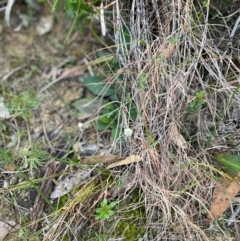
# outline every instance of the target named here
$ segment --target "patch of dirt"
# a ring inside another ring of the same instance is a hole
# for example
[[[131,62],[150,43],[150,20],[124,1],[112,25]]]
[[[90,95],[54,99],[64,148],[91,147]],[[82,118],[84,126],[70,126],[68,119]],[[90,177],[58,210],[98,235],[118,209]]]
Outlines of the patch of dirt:
[[[29,12],[26,12],[26,6],[22,7],[23,4],[17,4],[17,2],[11,12],[11,22],[16,23],[11,25],[11,28],[6,27],[4,19],[3,12],[0,13],[0,29],[1,33],[0,46],[0,61],[2,69],[1,70],[1,77],[11,69],[22,64],[37,64],[42,70],[51,69],[52,66],[63,62],[68,57],[70,57],[78,63],[86,56],[86,53],[90,53],[98,48],[99,45],[93,37],[89,29],[82,30],[80,25],[77,29],[77,27],[71,36],[67,44],[63,44],[72,22],[71,18],[67,20],[63,12],[59,11],[55,17],[52,30],[48,33],[40,37],[36,32],[36,28],[41,16],[40,13],[33,16],[28,16]],[[23,26],[18,30],[14,29],[14,26],[19,25],[22,21],[20,18],[21,14],[28,18],[28,27]],[[47,6],[48,12],[45,10],[44,14],[50,16],[50,6]]]
[[[98,47],[98,43],[92,38],[91,32],[87,29],[82,34],[76,29],[67,45],[63,44],[67,33],[72,22],[69,18],[67,22],[63,14],[57,14],[53,28],[50,33],[39,37],[36,32],[36,25],[40,15],[38,12],[38,18],[31,19],[31,25],[27,28],[23,28],[16,32],[13,28],[7,28],[2,17],[1,24],[2,33],[1,37],[0,52],[1,50],[0,61],[1,65],[0,74],[1,82],[9,86],[16,94],[29,87],[35,90],[41,103],[39,109],[34,112],[30,119],[31,129],[38,133],[44,123],[47,132],[55,128],[57,124],[72,122],[72,117],[69,112],[71,102],[82,97],[84,93],[84,88],[79,79],[85,75],[83,70],[81,76],[75,78],[65,79],[60,81],[43,92],[39,93],[44,87],[50,83],[55,76],[61,73],[65,67],[72,67],[78,65],[88,53],[93,51]],[[12,22],[16,22],[20,14],[18,9],[24,9],[22,4],[17,4],[13,7],[11,18]],[[31,70],[34,66],[34,71]]]
[[[94,59],[95,49],[99,48],[99,44],[88,29],[81,30],[76,28],[72,34],[67,44],[63,44],[73,20],[67,20],[65,14],[60,12],[54,18],[54,24],[52,30],[48,33],[42,36],[37,35],[36,30],[36,26],[41,16],[50,14],[50,9],[46,2],[41,12],[34,9],[27,10],[25,2],[17,2],[11,12],[11,28],[7,27],[4,21],[4,17],[2,11],[0,17],[0,94],[4,97],[4,101],[7,102],[14,98],[14,96],[19,96],[27,90],[33,90],[36,95],[38,106],[33,108],[27,120],[15,117],[5,121],[5,135],[1,135],[1,148],[10,150],[14,155],[18,162],[18,155],[24,149],[30,151],[32,147],[35,143],[39,144],[50,153],[51,157],[56,159],[64,156],[72,147],[75,141],[79,140],[78,115],[78,111],[72,107],[72,102],[81,98],[88,94],[81,80],[87,74],[84,69],[76,76],[57,81],[56,84],[49,84],[56,78],[67,68],[70,68],[84,64],[83,60],[91,52]],[[33,204],[37,194],[30,188],[23,191],[15,190],[13,196],[14,201],[21,214],[24,210],[28,213]],[[20,175],[16,175],[17,171],[15,167],[11,170],[9,165],[2,165],[1,170],[7,173],[0,175],[0,186],[3,187],[7,183],[11,185],[16,185],[20,182],[26,181]],[[16,30],[17,26],[21,23],[23,15],[29,18],[29,25]],[[26,173],[30,178],[39,176],[43,176],[42,170],[38,173]],[[94,128],[90,135],[92,139],[97,138]],[[5,212],[0,212],[0,219],[5,219]],[[5,209],[9,207],[10,200],[4,203]],[[13,142],[11,149],[10,147],[9,142]],[[45,164],[49,161],[50,157],[46,159]],[[30,12],[35,13],[30,17]],[[42,90],[49,85],[49,88]],[[13,141],[10,136],[16,141]]]

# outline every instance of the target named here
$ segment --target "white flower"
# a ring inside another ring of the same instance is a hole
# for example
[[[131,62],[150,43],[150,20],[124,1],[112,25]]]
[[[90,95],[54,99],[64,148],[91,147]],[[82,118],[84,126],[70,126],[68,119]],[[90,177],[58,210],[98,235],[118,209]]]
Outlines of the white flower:
[[[9,187],[9,183],[6,181],[4,181],[3,186],[3,188],[8,189]]]
[[[79,122],[78,124],[78,128],[81,129],[83,128],[83,123]]]
[[[132,129],[128,128],[127,127],[124,131],[124,135],[128,137],[130,137],[132,134]]]

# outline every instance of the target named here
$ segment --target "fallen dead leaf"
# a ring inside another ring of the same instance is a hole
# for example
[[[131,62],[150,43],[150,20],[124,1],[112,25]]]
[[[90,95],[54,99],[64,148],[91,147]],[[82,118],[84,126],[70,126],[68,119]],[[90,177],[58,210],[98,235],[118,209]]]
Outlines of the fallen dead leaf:
[[[167,48],[165,49],[163,49],[162,54],[166,59],[169,59],[173,53],[174,52],[175,44],[170,42]]]
[[[142,157],[141,157],[137,155],[131,155],[125,159],[115,163],[111,164],[106,168],[109,169],[113,168],[117,166],[127,165],[133,163],[138,162],[143,160]]]
[[[169,136],[171,141],[179,147],[183,149],[183,150],[187,148],[188,146],[188,144],[182,135],[179,133],[176,123],[174,122],[171,127],[171,130]]]
[[[79,172],[73,173],[75,174],[66,175],[66,177],[59,181],[57,182],[59,183],[55,186],[53,191],[50,196],[51,199],[59,198],[67,193],[71,192],[74,188],[74,187],[78,186],[85,180],[90,177],[91,171],[92,170],[81,170],[81,169],[77,171]]]
[[[218,183],[214,190],[212,199],[211,203],[210,214],[209,218],[213,220],[215,220],[226,211],[227,208],[229,207],[230,203],[234,197],[238,194],[240,190],[240,186],[238,182],[229,180],[225,180],[221,183]]]
[[[8,109],[5,105],[3,99],[3,97],[0,97],[0,120],[4,120],[9,118],[11,117],[10,113]]]
[[[96,156],[91,156],[86,158],[82,161],[83,165],[85,163],[93,164],[100,163],[110,163],[117,162],[124,159],[124,158],[114,155],[94,155]]]
[[[53,26],[53,18],[50,14],[49,16],[42,16],[37,24],[36,29],[37,34],[40,36],[45,35],[47,33],[48,33],[52,30]]]
[[[8,164],[7,168],[5,169],[10,172],[16,171],[15,170],[15,166],[11,164]]]
[[[94,144],[81,142],[78,142],[73,145],[74,151],[76,154],[80,154],[84,156],[91,156],[95,154],[96,154],[99,149],[100,148],[98,144]]]
[[[0,221],[0,241],[3,241],[8,234],[13,231],[16,230],[14,226],[16,225],[15,221]]]

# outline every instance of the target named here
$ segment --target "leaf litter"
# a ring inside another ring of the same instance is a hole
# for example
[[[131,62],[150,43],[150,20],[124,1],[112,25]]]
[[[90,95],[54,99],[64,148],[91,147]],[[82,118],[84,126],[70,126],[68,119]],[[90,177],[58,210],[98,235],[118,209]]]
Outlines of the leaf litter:
[[[222,188],[216,188],[212,204],[212,207],[214,207],[215,203],[219,203],[216,206],[220,205],[222,199],[227,197],[229,195],[231,199],[237,191],[237,187],[231,183],[233,183],[233,181],[231,181],[225,185],[222,186]],[[135,156],[131,156],[124,159],[125,160],[120,160],[116,161],[117,157],[112,158],[111,160],[116,163],[114,163],[113,166],[109,165],[108,168],[111,168],[124,165],[127,165],[135,162],[142,161],[141,157]],[[161,54],[169,61],[174,53],[174,49],[178,50],[177,49],[177,46],[174,44],[170,42],[168,45],[164,42],[162,45],[160,53]],[[171,140],[175,145],[181,149],[185,150],[185,141],[181,136],[180,132],[173,126],[172,133],[172,140]],[[155,189],[157,191],[154,193],[153,191],[152,194],[151,198],[153,201],[152,206],[155,206],[156,201],[154,198],[155,193],[159,196],[158,189]],[[184,212],[184,215],[179,215],[178,219],[182,226],[179,226],[179,228],[183,226],[184,228],[184,225],[182,225],[182,220],[185,220],[186,215]],[[216,211],[217,208],[213,208],[213,212],[212,210],[213,215],[211,215],[217,217],[222,214],[217,214]],[[93,159],[98,161],[101,160],[101,155],[98,157],[93,157]],[[154,170],[151,174],[151,176],[155,177],[154,175],[157,168],[154,168]],[[159,229],[162,235],[162,233],[167,233],[166,230]],[[166,213],[158,212],[162,216],[166,216],[168,215],[163,215]],[[160,184],[161,182],[161,176],[157,176],[159,177]],[[163,189],[168,187],[162,186],[159,189],[163,188]],[[163,127],[158,123],[157,123],[158,127]],[[40,88],[42,91],[44,87],[40,86]],[[56,83],[56,82],[52,83],[51,82],[51,86]],[[136,143],[138,148],[140,143]],[[160,151],[160,155],[165,154]],[[106,156],[102,158],[106,161]],[[178,224],[176,219],[176,227],[178,228],[177,226]],[[68,222],[68,226],[71,226],[72,229],[71,223],[69,224]],[[165,227],[168,228],[168,226],[166,223]],[[75,215],[75,211],[71,214]],[[57,118],[54,118],[55,123]],[[142,146],[144,146],[144,150],[142,151],[145,151],[145,145]],[[157,166],[160,163],[156,162]],[[187,228],[191,227],[188,224]],[[189,229],[190,232],[194,230],[190,229]],[[162,190],[160,190],[161,192],[161,197],[162,195]],[[184,216],[184,219],[182,219],[182,216]],[[61,223],[63,223],[63,220],[61,220]],[[178,237],[178,235],[177,235],[173,237]],[[168,238],[164,237],[162,237],[166,239]],[[158,128],[161,129],[165,129],[163,128]],[[79,211],[79,208],[78,211],[81,212],[82,210]],[[22,44],[18,44],[19,46]],[[79,46],[77,46],[78,48],[79,50]],[[171,177],[169,177],[170,181]],[[148,182],[151,183],[152,186],[152,182]],[[178,203],[178,205],[182,205],[180,204]],[[180,241],[180,237],[179,235],[179,239]],[[161,174],[163,173],[160,174],[163,176],[165,176]],[[27,45],[30,46],[30,45],[31,44]],[[75,47],[74,52],[76,48]],[[173,95],[172,94],[171,99]],[[177,138],[174,137],[178,136],[177,137]],[[150,165],[149,168],[151,168]],[[156,180],[158,180],[157,177]],[[224,210],[224,208],[221,209]],[[57,232],[54,233],[57,234]],[[159,76],[161,75],[160,73]],[[164,144],[164,139],[163,142]],[[83,192],[78,192],[81,193]],[[84,214],[85,216],[85,211]],[[172,226],[172,221],[171,224]],[[169,236],[171,235],[170,233]]]
[[[138,162],[143,161],[143,158],[137,155],[130,155],[129,157],[125,158],[125,159],[111,164],[107,166],[107,169],[109,169],[119,166],[124,166],[129,164]]]
[[[219,218],[226,210],[229,206],[231,202],[240,191],[240,186],[238,182],[237,181],[233,181],[229,179],[221,178],[223,179],[219,182],[217,184],[213,192],[212,200],[211,202],[210,213],[209,218],[215,220]]]
[[[44,30],[39,38],[35,38],[37,29],[31,28],[23,32],[21,28],[17,33],[12,29],[4,29],[4,34],[1,35],[1,41],[0,52],[5,54],[0,54],[1,70],[0,80],[6,89],[10,86],[10,89],[17,95],[23,92],[26,87],[36,90],[38,97],[41,98],[41,106],[30,110],[31,114],[28,121],[21,122],[21,116],[12,118],[10,109],[8,109],[8,100],[4,94],[5,89],[1,89],[0,104],[0,122],[4,124],[2,128],[6,128],[4,139],[0,141],[1,147],[5,152],[19,150],[30,144],[26,142],[29,141],[33,145],[37,142],[44,143],[45,147],[50,149],[52,160],[63,157],[69,150],[69,142],[70,138],[75,139],[79,133],[76,116],[82,114],[86,114],[85,110],[81,113],[76,109],[72,111],[72,103],[83,97],[84,88],[82,82],[76,78],[83,76],[87,66],[75,66],[75,68],[67,68],[77,59],[81,59],[85,57],[85,51],[89,53],[93,46],[97,45],[97,41],[93,40],[89,46],[88,37],[77,35],[77,40],[67,46],[61,45],[61,40],[65,37],[63,33],[67,31],[65,24],[58,25],[54,22],[54,28],[52,28],[52,20],[50,16]],[[55,160],[46,171],[40,168],[30,178],[42,178],[39,188],[43,195],[47,198],[58,198],[71,191],[75,187],[81,185],[83,181],[89,178],[92,169],[78,169],[83,173],[63,174],[56,184],[54,191],[52,191],[53,187],[54,179],[51,178],[51,174],[59,175],[59,164],[56,169]],[[11,194],[11,198],[15,198],[17,209],[21,212],[23,207],[28,209],[30,215],[25,216],[33,222],[32,227],[33,230],[39,229],[38,220],[42,214],[48,213],[47,206],[41,195],[36,195],[32,196],[28,190],[20,187],[15,193]],[[14,227],[19,228],[17,219],[9,218],[5,215],[15,214],[14,210],[6,208],[10,201],[1,197],[0,228],[0,240],[2,240],[12,231],[16,232]],[[18,170],[12,169],[11,164],[7,163],[1,166],[1,179],[4,183],[8,181],[9,185],[9,190],[7,185],[2,186],[2,195],[10,193],[12,185],[16,185],[23,182],[22,177],[17,176]],[[93,152],[97,151],[99,147],[93,143],[86,146],[83,145],[81,152]],[[6,19],[10,25],[10,11],[11,13],[11,18],[15,18],[15,12],[11,11],[11,7],[8,3]],[[18,196],[22,195],[22,191],[26,191],[27,200],[23,200],[24,204],[29,204],[27,207],[18,201]],[[62,72],[55,80],[51,74],[54,69],[60,70],[59,64],[60,62]],[[92,133],[88,134],[88,139],[96,140],[96,133],[89,128]],[[22,164],[16,151],[14,157],[18,162],[20,169]],[[27,75],[33,66],[38,70],[31,75]],[[63,152],[62,156],[56,156],[56,152]],[[22,132],[26,133],[23,137],[18,134]],[[7,168],[9,179],[4,172]],[[65,17],[59,13],[57,18]],[[84,133],[82,138],[86,140],[86,134]],[[14,134],[16,141],[11,140]],[[26,166],[24,172],[29,173]],[[53,82],[49,83],[50,78],[53,78]],[[73,57],[69,62],[68,56]],[[81,42],[81,48],[79,48],[79,42]],[[20,5],[25,3],[15,3]],[[48,157],[44,162],[48,162]],[[49,35],[45,35],[48,31]],[[33,198],[30,203],[30,198]]]
[[[0,120],[4,120],[10,118],[11,116],[10,112],[6,105],[5,105],[3,97],[0,96]]]
[[[233,199],[237,196],[240,191],[239,179],[240,175],[240,156],[238,155],[224,154],[223,154],[218,153],[214,154],[215,159],[214,160],[220,164],[225,173],[225,177],[221,178],[214,189],[212,198],[211,203],[209,218],[215,220],[219,218],[227,209],[231,203]]]
[[[51,199],[55,199],[60,197],[70,192],[77,186],[81,185],[85,180],[89,178],[92,171],[92,169],[87,170],[79,169],[76,173],[65,175],[67,174],[60,176],[57,182],[57,185],[55,186],[53,191],[50,196]]]

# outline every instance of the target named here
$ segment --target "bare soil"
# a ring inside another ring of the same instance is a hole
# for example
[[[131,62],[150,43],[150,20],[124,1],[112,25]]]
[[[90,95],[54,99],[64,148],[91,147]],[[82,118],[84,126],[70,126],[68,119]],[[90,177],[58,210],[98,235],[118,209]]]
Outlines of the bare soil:
[[[19,2],[14,5],[11,14],[11,27],[7,27],[4,18],[3,12],[1,12],[0,19],[0,92],[6,103],[13,96],[17,96],[29,89],[34,92],[39,105],[31,110],[31,113],[27,121],[20,117],[13,117],[4,121],[6,128],[5,135],[1,137],[1,148],[11,151],[16,158],[16,163],[20,164],[18,157],[19,151],[25,148],[30,150],[34,144],[38,144],[51,155],[45,160],[45,164],[49,163],[52,159],[62,157],[71,151],[73,144],[78,138],[78,130],[79,114],[77,110],[72,107],[72,102],[81,98],[84,96],[89,95],[82,83],[82,78],[88,74],[85,69],[72,73],[71,68],[83,65],[95,58],[95,52],[100,46],[88,28],[76,27],[66,45],[64,41],[72,23],[72,19],[67,19],[65,14],[59,11],[54,18],[53,26],[50,32],[40,36],[36,33],[36,27],[42,16],[50,16],[50,7],[46,4],[41,6],[41,11],[37,11],[28,6],[23,2]],[[35,202],[36,206],[37,192],[29,188],[19,192],[15,190],[14,195],[7,198],[1,198],[1,204],[0,219],[5,221],[14,220],[12,231],[13,231],[8,240],[19,240],[18,232],[14,232],[14,226],[19,228],[20,216],[25,212],[26,218],[30,217]],[[1,165],[0,183],[1,189],[6,182],[10,185],[15,185],[25,180],[18,173],[16,168],[9,164],[7,165]],[[37,177],[42,177],[46,171],[46,167],[41,167],[40,172],[34,173],[28,178]],[[21,25],[23,16],[28,19],[28,26],[23,26],[17,30],[17,26]],[[68,76],[50,84],[56,79],[64,73],[64,71],[68,72]],[[11,136],[17,139],[15,144],[8,148]],[[96,137],[95,132],[91,132],[88,136],[92,136]],[[10,205],[10,198],[13,198],[14,205]],[[55,170],[48,175],[56,174]],[[26,133],[22,135],[19,133]]]

